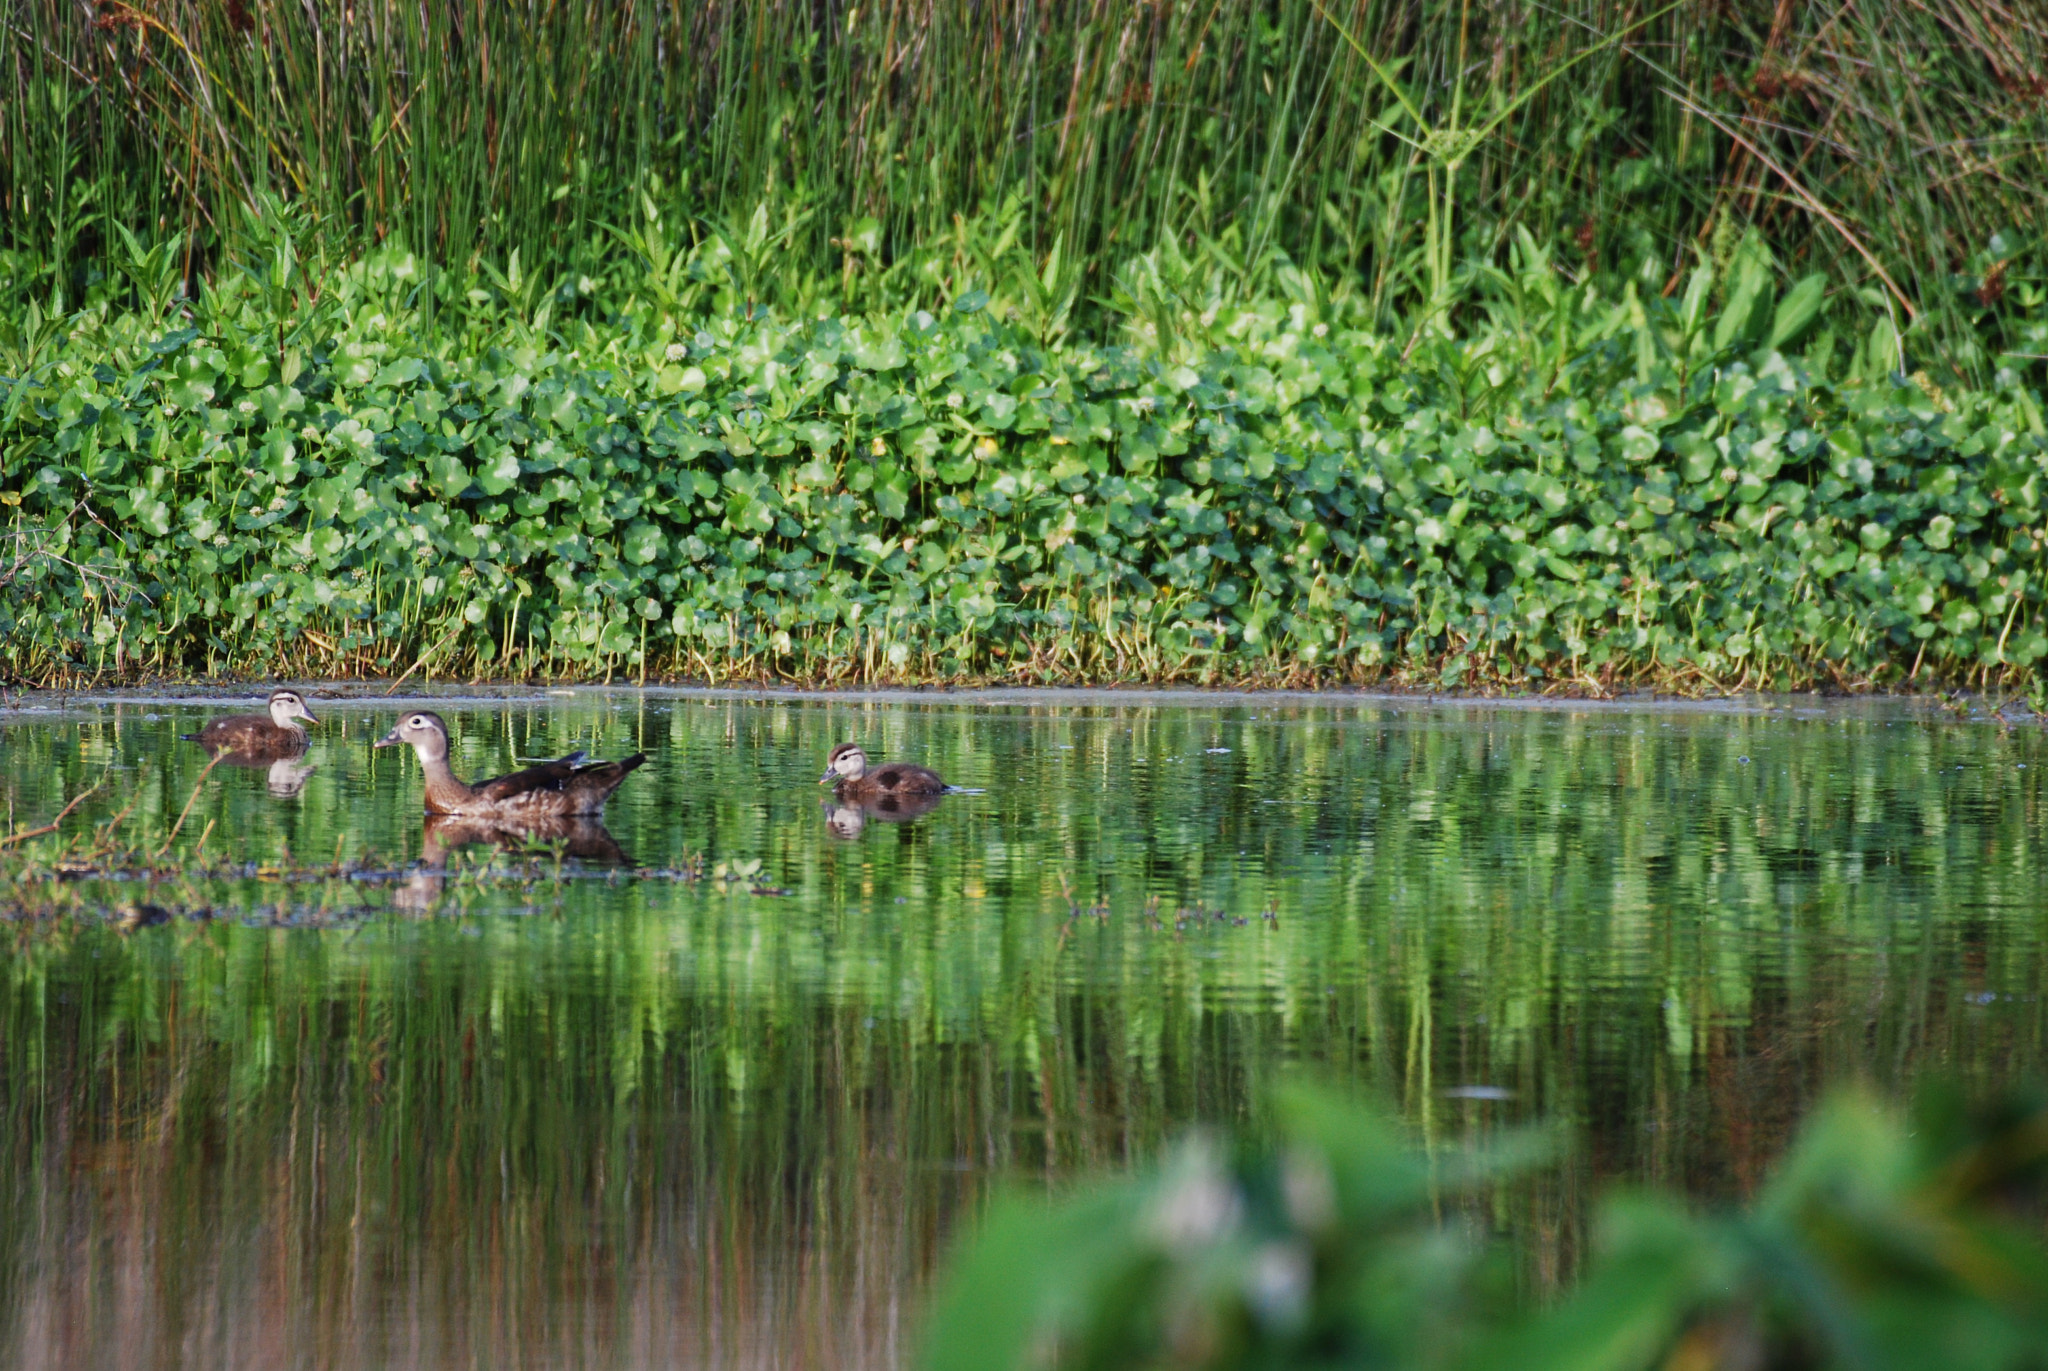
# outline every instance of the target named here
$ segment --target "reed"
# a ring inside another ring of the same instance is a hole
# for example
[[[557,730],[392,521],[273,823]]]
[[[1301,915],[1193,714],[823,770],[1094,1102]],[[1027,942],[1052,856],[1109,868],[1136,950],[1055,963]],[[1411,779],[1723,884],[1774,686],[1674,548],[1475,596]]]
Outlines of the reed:
[[[2007,286],[2038,268],[2039,188],[2048,178],[2048,14],[1992,0],[1812,7],[1747,0],[1663,10],[1625,0],[1167,4],[940,0],[449,4],[252,0],[5,0],[6,70],[0,77],[0,242],[37,298],[75,301],[132,246],[177,242],[170,279],[186,288],[268,248],[262,206],[284,201],[327,258],[395,240],[419,252],[430,314],[436,272],[506,271],[574,307],[658,217],[678,242],[720,234],[734,249],[709,268],[742,304],[826,293],[853,309],[964,290],[996,260],[1024,260],[1051,313],[1077,318],[1129,295],[1148,255],[1198,255],[1242,280],[1294,269],[1331,288],[1355,284],[1391,319],[1501,259],[1518,228],[1563,251],[1575,270],[1675,291],[1700,255],[1722,261],[1752,225],[1791,274],[1820,270],[1870,289],[1968,375],[1983,371],[2007,337]]]

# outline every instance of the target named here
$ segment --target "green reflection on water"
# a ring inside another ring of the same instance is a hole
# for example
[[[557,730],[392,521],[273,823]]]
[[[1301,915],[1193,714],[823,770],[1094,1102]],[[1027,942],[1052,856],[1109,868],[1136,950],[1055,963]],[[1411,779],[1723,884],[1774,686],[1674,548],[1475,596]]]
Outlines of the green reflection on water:
[[[1820,1083],[1859,1074],[1900,1090],[1927,1071],[1990,1084],[2042,1067],[2044,1052],[2040,734],[1871,711],[1804,715],[1515,710],[1261,700],[1188,704],[1059,695],[913,703],[584,693],[492,703],[434,702],[455,728],[458,773],[488,775],[531,757],[653,751],[606,812],[608,832],[642,869],[525,885],[416,874],[321,894],[260,879],[172,883],[147,892],[182,917],[125,934],[94,917],[18,925],[0,989],[0,1166],[0,1360],[19,1365],[892,1365],[906,1355],[926,1272],[991,1179],[1126,1164],[1193,1120],[1255,1122],[1260,1085],[1298,1060],[1391,1097],[1431,1139],[1538,1117],[1573,1125],[1585,1143],[1572,1163],[1499,1199],[1490,1217],[1525,1243],[1533,1280],[1558,1280],[1576,1261],[1591,1184],[1626,1175],[1733,1193],[1757,1178]],[[208,776],[179,845],[264,863],[376,852],[397,867],[422,851],[418,764],[370,747],[398,706],[330,699],[297,793],[280,799],[262,770]],[[0,717],[11,830],[45,817],[112,766],[111,783],[77,818],[169,827],[200,777],[199,708],[129,702]],[[829,746],[848,737],[972,787],[909,824],[836,816],[815,781]],[[788,895],[644,875],[698,859],[762,865],[757,880]],[[111,906],[138,899],[134,886],[87,883],[76,893]]]

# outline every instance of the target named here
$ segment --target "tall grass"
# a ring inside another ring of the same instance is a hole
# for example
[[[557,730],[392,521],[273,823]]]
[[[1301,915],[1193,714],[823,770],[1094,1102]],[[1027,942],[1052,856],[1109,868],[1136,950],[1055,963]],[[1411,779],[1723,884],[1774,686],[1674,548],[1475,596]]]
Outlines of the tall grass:
[[[186,272],[204,276],[243,248],[241,209],[274,194],[294,204],[336,252],[397,238],[445,269],[522,257],[526,271],[550,282],[600,273],[622,230],[655,211],[745,245],[730,266],[739,293],[773,301],[826,291],[846,305],[952,287],[951,273],[912,252],[972,220],[996,223],[984,246],[1025,261],[1046,293],[1084,312],[1117,294],[1132,258],[1193,253],[1245,279],[1289,267],[1364,290],[1381,311],[1412,310],[1425,296],[1426,181],[1454,150],[1460,219],[1443,230],[1462,272],[1501,254],[1517,226],[1565,248],[1575,270],[1637,275],[1652,289],[1674,290],[1697,254],[1723,254],[1754,223],[1789,270],[1827,270],[1936,339],[1959,368],[1984,366],[1981,329],[2014,275],[2032,272],[2048,158],[2048,12],[1995,0],[1832,6],[1739,0],[1665,10],[1629,1],[1159,0],[876,0],[393,4],[393,0],[4,0],[6,70],[0,89],[0,245],[32,259],[48,293],[75,298],[128,232],[147,242],[179,234]],[[1513,108],[1496,129],[1469,150],[1429,134]],[[1534,89],[1580,54],[1569,76]]]

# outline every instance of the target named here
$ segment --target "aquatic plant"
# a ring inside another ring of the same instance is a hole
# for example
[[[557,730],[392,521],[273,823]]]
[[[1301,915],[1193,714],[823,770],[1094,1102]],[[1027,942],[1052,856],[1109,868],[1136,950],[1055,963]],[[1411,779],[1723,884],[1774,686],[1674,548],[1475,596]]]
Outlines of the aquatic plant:
[[[1377,1112],[1299,1087],[1279,1096],[1275,1141],[1232,1154],[1213,1139],[1190,1142],[1148,1172],[1057,1201],[1013,1195],[961,1249],[937,1304],[923,1363],[927,1368],[1384,1366],[1613,1371],[1663,1366],[2030,1367],[2048,1352],[2048,1255],[2037,1222],[2048,1165],[2048,1101],[2035,1092],[1974,1113],[1950,1092],[1932,1092],[1910,1125],[1853,1089],[1825,1101],[1747,1207],[1702,1216],[1672,1197],[1645,1191],[1606,1199],[1594,1252],[1577,1287],[1554,1309],[1518,1310],[1500,1251],[1489,1249],[1489,1200],[1541,1155],[1539,1135],[1510,1135],[1486,1145],[1424,1150]]]
[[[802,318],[676,313],[653,281],[600,328],[513,301],[464,330],[425,331],[418,260],[393,250],[345,266],[301,294],[288,235],[264,268],[232,276],[191,305],[0,322],[0,503],[12,552],[0,567],[0,670],[31,683],[218,671],[628,678],[1400,681],[1434,685],[1780,687],[1967,680],[2024,683],[2047,650],[2040,523],[2048,446],[2038,397],[2011,372],[1985,391],[1905,377],[1887,316],[1852,341],[1819,327],[1824,282],[1813,277],[1780,294],[1762,241],[1750,238],[1724,281],[1702,266],[1675,299],[1574,289],[1529,237],[1488,287],[1486,324],[1461,338],[1379,335],[1354,310],[1304,297],[1136,314],[1116,342],[1046,341],[1028,311],[975,292],[940,313]]]

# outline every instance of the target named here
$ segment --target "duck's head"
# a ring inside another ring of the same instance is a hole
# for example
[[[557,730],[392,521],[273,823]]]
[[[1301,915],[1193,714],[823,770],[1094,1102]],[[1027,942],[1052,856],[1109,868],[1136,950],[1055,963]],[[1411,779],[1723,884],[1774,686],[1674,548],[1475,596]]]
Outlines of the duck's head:
[[[317,724],[318,720],[309,711],[302,697],[298,692],[288,689],[280,689],[273,692],[269,698],[268,705],[269,714],[274,723],[281,728],[291,727],[295,719]]]
[[[423,762],[445,760],[448,754],[449,740],[445,722],[436,714],[427,710],[406,714],[385,736],[372,745],[377,748],[410,744]]]
[[[863,777],[868,767],[868,759],[858,744],[844,743],[835,747],[829,755],[827,772],[820,778],[820,784],[856,781]]]

